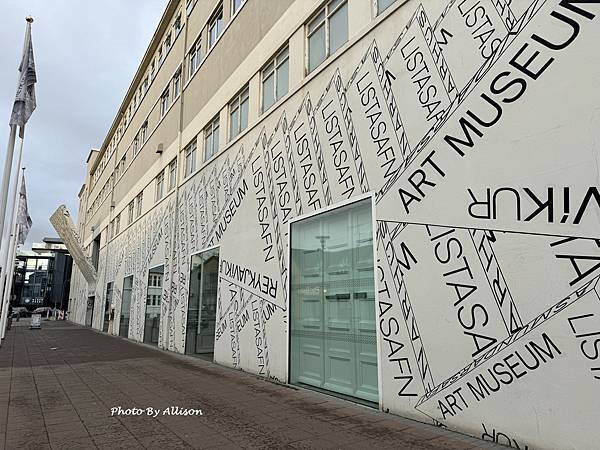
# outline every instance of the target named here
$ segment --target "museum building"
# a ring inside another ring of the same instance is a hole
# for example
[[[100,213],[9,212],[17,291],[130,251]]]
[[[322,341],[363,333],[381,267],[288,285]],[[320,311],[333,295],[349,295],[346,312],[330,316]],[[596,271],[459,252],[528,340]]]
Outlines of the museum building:
[[[69,308],[71,320],[122,337],[338,397],[518,448],[588,448],[598,439],[597,406],[585,388],[597,389],[600,370],[600,305],[597,283],[600,272],[599,194],[597,188],[598,143],[590,130],[598,128],[599,4],[572,0],[171,0],[168,5],[101,147],[90,151],[75,226],[56,227],[74,259]],[[577,421],[578,433],[565,432],[564,417]]]

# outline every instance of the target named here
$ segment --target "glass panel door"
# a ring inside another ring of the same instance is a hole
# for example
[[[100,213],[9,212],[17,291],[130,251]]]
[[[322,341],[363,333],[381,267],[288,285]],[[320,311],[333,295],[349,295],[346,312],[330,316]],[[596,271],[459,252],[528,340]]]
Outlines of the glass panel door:
[[[191,266],[188,310],[186,334],[186,354],[200,356],[206,359],[213,360],[216,319],[219,255],[219,249],[212,249],[192,256]]]
[[[291,330],[290,375],[292,383],[304,385],[371,402],[378,402],[374,270],[371,205],[370,200],[366,200],[291,224]]]
[[[122,297],[122,302],[121,307],[120,318],[119,335],[122,337],[128,337],[129,324],[130,318],[130,310],[131,300],[133,281],[133,275],[128,277],[124,278],[123,284]]]
[[[92,325],[93,319],[93,314],[95,298],[94,296],[89,296],[87,302],[86,314],[85,321],[85,325],[89,327],[93,326]]]
[[[110,312],[112,303],[113,283],[111,282],[107,284],[106,295],[104,315],[103,327],[102,331],[107,332],[109,331]]]
[[[155,345],[158,345],[158,341],[160,321],[160,307],[162,295],[164,272],[164,266],[160,266],[152,269],[150,269],[148,277],[147,295],[145,319],[144,338],[144,343]]]

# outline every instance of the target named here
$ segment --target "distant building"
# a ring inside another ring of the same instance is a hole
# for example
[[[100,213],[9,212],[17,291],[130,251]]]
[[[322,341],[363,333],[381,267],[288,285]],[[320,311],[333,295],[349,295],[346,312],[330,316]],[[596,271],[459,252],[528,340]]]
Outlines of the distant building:
[[[45,306],[66,310],[68,305],[72,264],[72,259],[62,241],[56,238],[44,238],[42,243],[33,243],[31,251],[22,251],[17,255],[15,263],[16,265],[12,293],[12,306],[23,306],[29,309]]]

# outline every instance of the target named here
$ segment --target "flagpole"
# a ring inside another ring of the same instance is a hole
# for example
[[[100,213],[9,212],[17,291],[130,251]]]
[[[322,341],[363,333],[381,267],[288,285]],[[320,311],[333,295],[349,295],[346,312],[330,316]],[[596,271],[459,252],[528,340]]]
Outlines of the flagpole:
[[[3,302],[2,319],[0,335],[0,347],[5,336],[6,328],[8,317],[7,317],[12,285],[12,282],[14,274],[14,261],[16,256],[17,244],[17,237],[19,233],[20,227],[20,223],[15,226],[14,234],[15,238],[11,241],[11,245],[10,254],[12,258],[13,263],[8,271],[4,281],[4,289]]]
[[[18,237],[18,233],[15,233],[8,237],[9,243],[5,246],[7,250],[6,258],[2,261],[3,265],[7,269],[2,271],[2,283],[0,287],[2,288],[0,299],[2,299],[2,320],[4,324],[0,331],[0,346],[5,333],[6,314],[3,312],[8,311],[8,305],[10,301],[10,293],[12,287],[10,283],[12,279],[10,274],[14,269],[14,254],[16,250],[16,244]],[[10,229],[14,231],[15,227],[16,218],[19,206],[19,197],[20,193],[18,187],[20,181],[24,175],[24,167],[17,174],[13,187],[12,195],[13,199],[13,210],[10,222]],[[24,129],[23,131],[23,138],[20,142],[17,167],[20,167],[22,159],[24,136]],[[12,258],[12,265],[9,264]],[[12,266],[12,270],[8,268]]]
[[[8,229],[12,231],[14,227],[15,219],[17,214],[19,201],[19,192],[18,187],[22,172],[20,169],[22,160],[24,139],[24,128],[22,131],[23,136],[20,141],[19,149],[17,159],[17,173],[15,178],[11,187],[11,194],[10,196],[13,200],[13,209],[10,217]],[[0,263],[2,266],[2,271],[0,277],[3,280],[7,271],[3,268],[9,268],[11,239],[16,239],[16,236],[9,235],[7,236],[2,236],[2,249],[0,253]],[[0,283],[0,299],[3,299],[3,283]]]
[[[0,233],[4,234],[4,229],[10,182],[16,136],[17,124],[11,124],[10,129],[9,138],[5,160],[0,198]],[[27,25],[23,50],[23,55],[28,50],[31,36],[31,25],[33,18],[30,16],[26,17]],[[0,242],[0,261],[2,264],[2,275],[6,272],[4,264],[5,260],[8,254],[6,242],[3,238]],[[17,85],[18,90],[21,80],[20,76]],[[16,169],[18,170],[20,166],[20,162]]]

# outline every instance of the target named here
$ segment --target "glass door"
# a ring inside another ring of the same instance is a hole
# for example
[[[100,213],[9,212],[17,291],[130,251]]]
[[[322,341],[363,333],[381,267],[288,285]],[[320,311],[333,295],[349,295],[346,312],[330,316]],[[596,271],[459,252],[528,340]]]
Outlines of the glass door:
[[[145,317],[144,338],[144,343],[154,345],[158,345],[159,330],[160,322],[160,308],[162,295],[164,272],[164,265],[149,270],[147,290],[147,296]]]
[[[89,296],[87,302],[86,314],[85,321],[85,325],[89,327],[92,327],[93,317],[93,312],[94,308],[95,298],[94,296]]]
[[[122,337],[128,337],[129,324],[130,318],[130,309],[132,292],[133,280],[133,275],[128,277],[124,278],[123,284],[122,297],[121,309],[120,314],[120,318],[119,335]]]
[[[374,403],[378,402],[374,269],[371,204],[369,199],[293,223],[291,230],[291,305],[290,374],[291,382]]]
[[[192,256],[186,334],[186,354],[198,356],[212,361],[214,353],[214,346],[216,318],[218,278],[219,254],[219,249],[212,249]]]
[[[107,284],[104,315],[103,327],[102,331],[107,332],[109,331],[110,314],[112,302],[113,286],[112,282]]]

